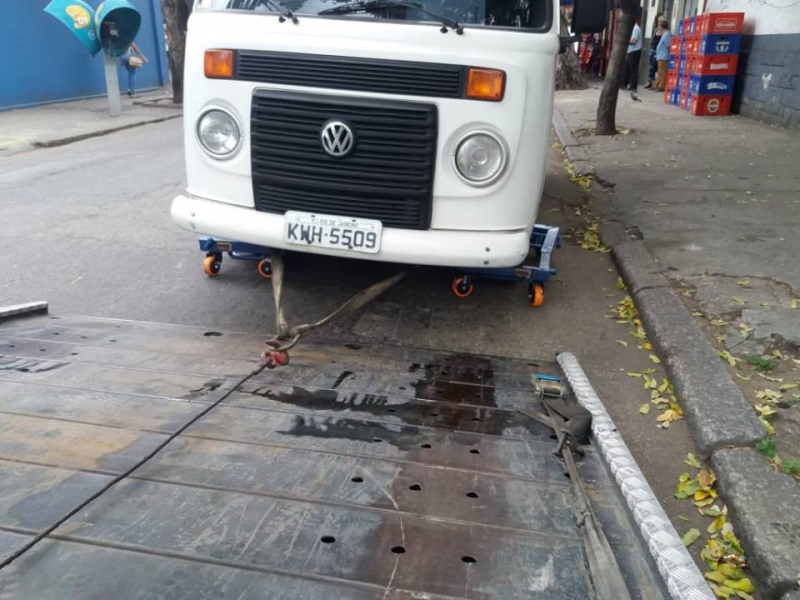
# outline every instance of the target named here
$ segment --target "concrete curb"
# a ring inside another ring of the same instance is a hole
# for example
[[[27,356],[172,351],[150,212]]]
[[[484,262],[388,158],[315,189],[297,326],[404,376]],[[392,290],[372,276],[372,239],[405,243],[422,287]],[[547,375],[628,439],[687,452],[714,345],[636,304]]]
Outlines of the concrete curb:
[[[30,144],[30,148],[47,148],[61,146],[92,138],[111,134],[117,132],[150,124],[158,123],[182,117],[182,112],[177,114],[171,115],[139,121],[120,126],[105,128],[86,133],[40,141],[35,141]]]
[[[552,121],[557,137],[564,148],[565,153],[572,164],[576,174],[581,175],[594,175],[594,168],[580,142],[573,136],[569,127],[566,121],[557,109],[554,109]]]
[[[708,459],[718,478],[720,492],[730,510],[730,518],[748,553],[764,598],[786,600],[800,600],[800,487],[788,477],[780,473],[753,449],[754,444],[765,437],[766,432],[723,362],[665,276],[663,268],[642,240],[633,240],[615,214],[608,214],[612,219],[601,228],[602,240],[612,247],[612,255],[639,311],[644,327],[657,350],[665,360],[665,367],[684,411],[689,429],[699,454]],[[554,128],[565,150],[577,144],[563,116],[556,110],[554,116]]]
[[[714,453],[711,463],[718,478],[719,490],[725,498],[738,535],[741,539],[760,580],[769,589],[769,595],[764,597],[798,600],[800,596],[800,565],[800,486],[767,464],[766,460],[752,449],[724,449]]]

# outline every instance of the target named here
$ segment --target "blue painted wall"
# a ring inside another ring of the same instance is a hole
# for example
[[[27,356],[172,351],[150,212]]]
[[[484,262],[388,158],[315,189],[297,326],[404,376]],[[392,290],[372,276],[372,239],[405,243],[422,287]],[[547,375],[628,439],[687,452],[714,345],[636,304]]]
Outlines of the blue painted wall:
[[[56,19],[43,11],[49,0],[0,0],[0,110],[31,105],[93,96],[104,95],[106,90],[102,54],[92,57],[66,27]],[[142,15],[142,23],[136,42],[149,61],[137,74],[137,91],[165,85],[169,78],[163,31],[160,0],[131,0]],[[127,77],[125,70],[118,67],[121,87],[125,88]],[[95,9],[101,0],[88,0]]]

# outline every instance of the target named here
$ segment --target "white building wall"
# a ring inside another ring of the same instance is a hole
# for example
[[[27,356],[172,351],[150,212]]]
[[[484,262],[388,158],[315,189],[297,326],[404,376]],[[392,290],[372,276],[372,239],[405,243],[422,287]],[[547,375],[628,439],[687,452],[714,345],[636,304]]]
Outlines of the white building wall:
[[[745,22],[744,33],[752,35],[783,34],[800,33],[800,4],[795,0],[707,0],[706,7],[706,12],[745,12]]]

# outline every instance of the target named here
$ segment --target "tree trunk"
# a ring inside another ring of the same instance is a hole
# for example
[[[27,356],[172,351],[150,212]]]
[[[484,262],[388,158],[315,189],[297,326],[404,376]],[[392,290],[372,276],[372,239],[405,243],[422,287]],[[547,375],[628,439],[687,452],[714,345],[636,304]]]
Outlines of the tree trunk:
[[[187,25],[188,27],[189,8],[184,0],[162,0],[162,13],[168,38],[169,48],[169,64],[173,94],[173,102],[177,104],[183,104],[184,63]]]
[[[556,66],[555,81],[555,90],[566,90],[587,89],[587,85],[581,67],[580,61],[571,43],[565,53],[559,55]],[[562,10],[562,15],[560,27],[560,34],[563,36],[569,36],[567,21]]]
[[[620,84],[624,73],[627,51],[632,34],[635,21],[635,12],[638,7],[638,0],[620,0],[619,5],[621,13],[619,19],[606,75],[600,98],[597,112],[596,131],[597,135],[613,135],[617,133],[615,118]]]

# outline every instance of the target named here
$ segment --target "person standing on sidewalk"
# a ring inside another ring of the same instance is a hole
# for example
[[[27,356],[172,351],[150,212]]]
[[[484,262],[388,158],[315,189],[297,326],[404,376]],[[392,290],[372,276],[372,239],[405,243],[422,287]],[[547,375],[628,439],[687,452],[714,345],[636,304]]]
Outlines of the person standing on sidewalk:
[[[652,89],[655,81],[655,77],[657,70],[657,66],[656,51],[661,38],[661,29],[660,24],[664,17],[658,16],[656,26],[651,40],[649,56],[649,61],[648,82],[645,86],[645,89]]]
[[[667,73],[669,57],[669,48],[672,35],[667,20],[659,21],[659,27],[661,31],[661,39],[657,48],[656,54],[657,64],[657,80],[653,89],[654,91],[663,92],[666,87]]]
[[[642,50],[642,34],[641,29],[638,23],[634,23],[632,35],[628,47],[625,68],[625,77],[626,89],[634,93],[638,90],[638,73]]]
[[[127,94],[132,97],[135,93],[135,88],[136,70],[144,65],[142,64],[149,62],[134,41],[130,47],[120,57],[120,65],[127,70],[128,76]]]

